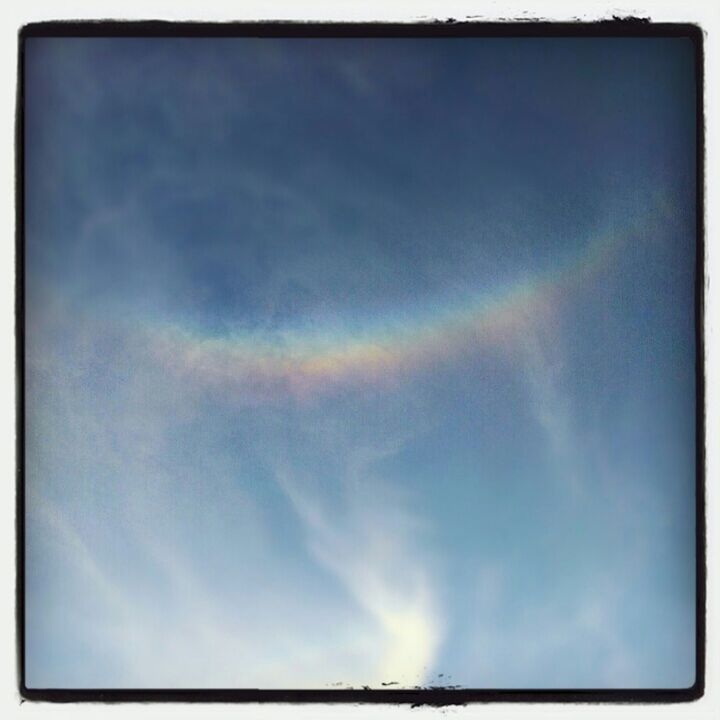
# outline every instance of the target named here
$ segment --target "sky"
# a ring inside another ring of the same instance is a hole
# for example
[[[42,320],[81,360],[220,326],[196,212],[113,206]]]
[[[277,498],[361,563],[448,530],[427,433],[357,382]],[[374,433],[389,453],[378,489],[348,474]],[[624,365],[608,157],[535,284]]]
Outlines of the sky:
[[[695,369],[694,365],[695,141],[693,46],[686,39],[174,39],[30,38],[25,53],[26,682],[29,688],[309,688],[455,685],[467,688],[685,688],[695,681]]]

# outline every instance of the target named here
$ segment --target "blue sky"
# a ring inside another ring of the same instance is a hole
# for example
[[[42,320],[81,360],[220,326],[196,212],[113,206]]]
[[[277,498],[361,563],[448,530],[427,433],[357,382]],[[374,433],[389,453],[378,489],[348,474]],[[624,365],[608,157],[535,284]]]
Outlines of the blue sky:
[[[694,683],[694,251],[695,205],[693,48],[683,39],[220,40],[30,39],[26,46],[26,298],[27,682],[29,687],[307,687],[453,684],[477,688],[686,687]]]

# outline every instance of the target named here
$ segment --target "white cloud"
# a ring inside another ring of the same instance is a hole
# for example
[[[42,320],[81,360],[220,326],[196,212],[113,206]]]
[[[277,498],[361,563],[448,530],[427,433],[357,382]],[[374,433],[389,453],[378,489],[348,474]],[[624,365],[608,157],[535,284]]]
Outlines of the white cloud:
[[[295,456],[292,468],[318,469],[327,458],[336,465],[338,486],[318,499],[289,474],[283,486],[307,535],[309,556],[306,562],[290,545],[286,528],[253,490],[260,481],[248,465],[247,453],[228,443],[224,416],[249,419],[242,438],[265,450],[268,462],[284,445],[276,427],[287,408],[266,408],[267,424],[249,422],[250,415],[218,403],[204,404],[200,394],[157,370],[138,339],[53,303],[42,317],[39,310],[29,346],[28,409],[33,431],[28,436],[28,536],[43,562],[28,568],[31,577],[29,627],[41,657],[73,655],[75,674],[62,662],[50,668],[38,655],[29,657],[30,684],[63,686],[82,676],[89,685],[112,687],[324,687],[336,682],[357,687],[393,681],[408,685],[420,683],[439,643],[440,628],[429,568],[415,539],[421,529],[401,496],[370,475],[373,463],[398,449],[407,435],[383,422],[356,443],[330,416],[325,423],[301,416],[297,426],[308,425],[305,439],[313,457]],[[43,624],[49,597],[65,620],[48,634]],[[317,585],[318,564],[328,572],[328,582]],[[177,434],[185,424],[194,428],[190,436]],[[179,442],[182,437],[193,444],[191,454]],[[80,587],[88,607],[77,605]]]
[[[534,309],[533,322],[527,324],[525,332],[518,334],[515,340],[515,350],[528,391],[529,404],[532,414],[545,435],[553,462],[565,488],[575,495],[581,491],[577,446],[578,438],[572,429],[573,419],[568,395],[562,391],[564,364],[563,338],[559,325],[549,302],[546,307]]]
[[[315,559],[340,581],[360,608],[369,615],[382,631],[382,641],[370,672],[363,684],[377,687],[390,682],[411,686],[423,684],[427,678],[442,636],[442,626],[430,572],[420,549],[413,546],[413,520],[400,506],[399,499],[386,492],[379,500],[376,493],[383,491],[369,475],[369,467],[365,485],[359,493],[358,486],[345,485],[343,494],[348,506],[344,510],[324,506],[320,497],[312,497],[307,487],[287,468],[278,469],[278,480],[306,529],[309,549]]]

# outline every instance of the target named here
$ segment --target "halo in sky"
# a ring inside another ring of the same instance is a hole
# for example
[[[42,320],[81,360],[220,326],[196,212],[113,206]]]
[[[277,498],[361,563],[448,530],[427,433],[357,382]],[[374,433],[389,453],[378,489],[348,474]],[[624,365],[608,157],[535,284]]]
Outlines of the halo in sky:
[[[509,25],[367,29],[367,38],[330,26],[238,26],[236,36],[219,37],[219,28],[112,26],[30,26],[23,34],[24,279],[23,692],[26,697],[97,698],[102,693],[198,690],[204,698],[223,688],[231,699],[253,699],[253,692],[307,690],[315,700],[358,690],[419,702],[436,688],[469,700],[546,689],[557,700],[576,692],[689,699],[701,692],[697,566],[698,410],[696,311],[698,276],[698,32],[687,28],[577,26],[576,36],[553,36],[540,26],[512,34]]]

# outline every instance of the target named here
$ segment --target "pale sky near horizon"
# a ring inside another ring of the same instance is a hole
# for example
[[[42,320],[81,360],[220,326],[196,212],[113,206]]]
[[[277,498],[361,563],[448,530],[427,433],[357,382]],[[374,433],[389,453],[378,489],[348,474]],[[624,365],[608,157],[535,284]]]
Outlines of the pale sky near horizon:
[[[26,424],[26,670],[28,687],[309,687],[455,685],[472,688],[672,688],[692,686],[695,675],[695,378],[694,374],[695,140],[693,47],[684,39],[224,40],[219,39],[28,39],[25,56]]]

